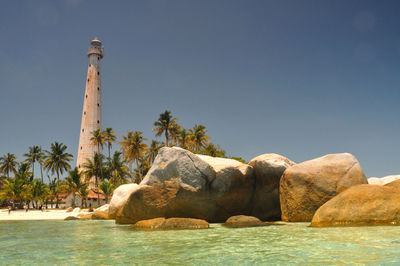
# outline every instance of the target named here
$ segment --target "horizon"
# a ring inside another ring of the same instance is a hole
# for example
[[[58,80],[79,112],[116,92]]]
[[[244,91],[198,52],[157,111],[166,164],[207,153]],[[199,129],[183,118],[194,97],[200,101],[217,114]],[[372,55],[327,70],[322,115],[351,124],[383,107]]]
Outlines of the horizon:
[[[30,146],[37,145],[47,150],[54,141],[63,142],[74,157],[71,167],[75,167],[77,154],[88,59],[86,55],[90,40],[97,36],[105,46],[102,62],[102,102],[103,128],[113,127],[119,139],[129,131],[142,131],[147,140],[158,139],[151,130],[160,113],[168,109],[181,125],[189,129],[195,124],[205,124],[212,142],[221,146],[230,156],[242,157],[247,161],[263,153],[278,153],[298,163],[332,153],[350,152],[358,159],[367,178],[400,174],[397,152],[400,148],[398,115],[400,40],[396,26],[400,22],[396,12],[399,2],[389,1],[378,4],[374,1],[338,1],[334,4],[311,1],[248,2],[244,1],[164,2],[121,2],[117,5],[101,0],[94,8],[93,1],[68,0],[56,2],[44,1],[37,3],[31,1],[3,2],[0,11],[0,77],[1,98],[0,102],[1,122],[3,129],[0,133],[0,156],[14,152],[20,162]]]

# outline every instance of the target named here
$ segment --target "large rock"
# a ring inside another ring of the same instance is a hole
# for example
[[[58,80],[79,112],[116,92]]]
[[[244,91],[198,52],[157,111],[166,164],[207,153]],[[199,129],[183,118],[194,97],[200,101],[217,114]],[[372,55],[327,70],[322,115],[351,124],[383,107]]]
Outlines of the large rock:
[[[388,175],[390,176],[380,177],[382,178],[372,177],[368,178],[368,183],[371,184],[381,185],[385,185],[392,182],[400,179],[400,175]]]
[[[248,227],[261,226],[265,224],[258,218],[251,216],[239,215],[237,216],[233,216],[229,218],[228,219],[224,224],[225,226],[230,227],[235,227],[233,228],[242,227]]]
[[[352,186],[362,184],[367,184],[367,180],[356,158],[352,155],[348,153],[342,153],[340,154],[332,154],[294,165],[286,169],[280,181],[280,197],[282,216],[282,221],[299,222],[310,222],[317,209],[330,199]]]
[[[138,189],[138,184],[125,184],[120,186],[119,186],[113,193],[109,206],[109,212],[108,214],[110,219],[115,219],[118,211],[126,202],[131,194]]]
[[[256,187],[253,199],[253,207],[251,213],[252,216],[256,216],[262,220],[280,220],[281,216],[279,189],[280,185],[280,180],[283,173],[287,168],[295,164],[295,163],[287,158],[277,154],[272,153],[260,155],[252,159],[249,163],[254,169],[256,180]]]
[[[379,185],[360,185],[352,187],[336,196],[327,202],[318,209],[313,218],[311,225],[316,227],[327,226],[379,225],[400,224],[400,180],[398,180],[383,186]]]
[[[196,155],[186,150],[175,147],[171,148],[167,147],[161,149],[148,173],[137,189],[132,193],[124,206],[117,212],[116,223],[134,223],[138,221],[160,217],[188,217],[202,219],[212,222],[222,222],[232,215],[243,214],[248,214],[250,209],[252,195],[254,190],[254,177],[252,167],[231,159],[217,158]]]
[[[170,219],[162,218],[155,218],[153,219],[140,221],[131,226],[136,229],[147,230],[170,230],[193,229],[205,229],[209,228],[209,222],[200,219],[184,218],[168,218]]]

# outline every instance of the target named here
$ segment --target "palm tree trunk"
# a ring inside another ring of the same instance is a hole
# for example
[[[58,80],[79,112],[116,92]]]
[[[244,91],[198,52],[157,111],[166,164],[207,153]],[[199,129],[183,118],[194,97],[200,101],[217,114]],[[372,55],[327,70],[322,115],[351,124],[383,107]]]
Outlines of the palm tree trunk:
[[[32,173],[33,177],[35,177],[34,172],[34,162],[32,162]]]
[[[168,130],[166,130],[165,133],[166,143],[167,148],[168,146]]]
[[[43,164],[39,163],[40,164],[41,176],[42,184],[44,181],[43,180],[43,176],[42,165]]]

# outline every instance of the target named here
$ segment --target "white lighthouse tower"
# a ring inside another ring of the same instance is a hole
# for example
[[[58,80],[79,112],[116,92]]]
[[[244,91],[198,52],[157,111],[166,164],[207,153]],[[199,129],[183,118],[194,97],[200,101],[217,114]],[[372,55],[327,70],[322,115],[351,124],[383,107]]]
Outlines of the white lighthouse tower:
[[[103,53],[104,49],[100,40],[96,38],[90,42],[88,53],[89,62],[86,83],[82,115],[80,135],[78,150],[77,163],[78,170],[80,171],[88,158],[92,160],[95,152],[101,152],[101,146],[99,151],[97,145],[92,145],[90,140],[92,136],[92,132],[102,128],[101,101],[101,78],[100,61],[103,57]]]

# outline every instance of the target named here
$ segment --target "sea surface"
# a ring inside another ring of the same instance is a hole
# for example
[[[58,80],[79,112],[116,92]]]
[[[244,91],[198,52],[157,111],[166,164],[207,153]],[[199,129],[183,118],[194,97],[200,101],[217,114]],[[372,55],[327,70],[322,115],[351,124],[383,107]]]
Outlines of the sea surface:
[[[186,265],[213,265],[294,264],[308,265],[345,264],[400,264],[400,226],[312,228],[307,223],[298,223],[248,228],[230,229],[218,224],[212,224],[210,229],[194,230],[143,232],[132,229],[127,226],[116,225],[113,221],[13,221],[11,222],[0,222],[0,264],[16,265],[20,264],[35,265],[71,265],[94,264],[106,265],[127,264],[142,264],[161,265],[165,264]]]

